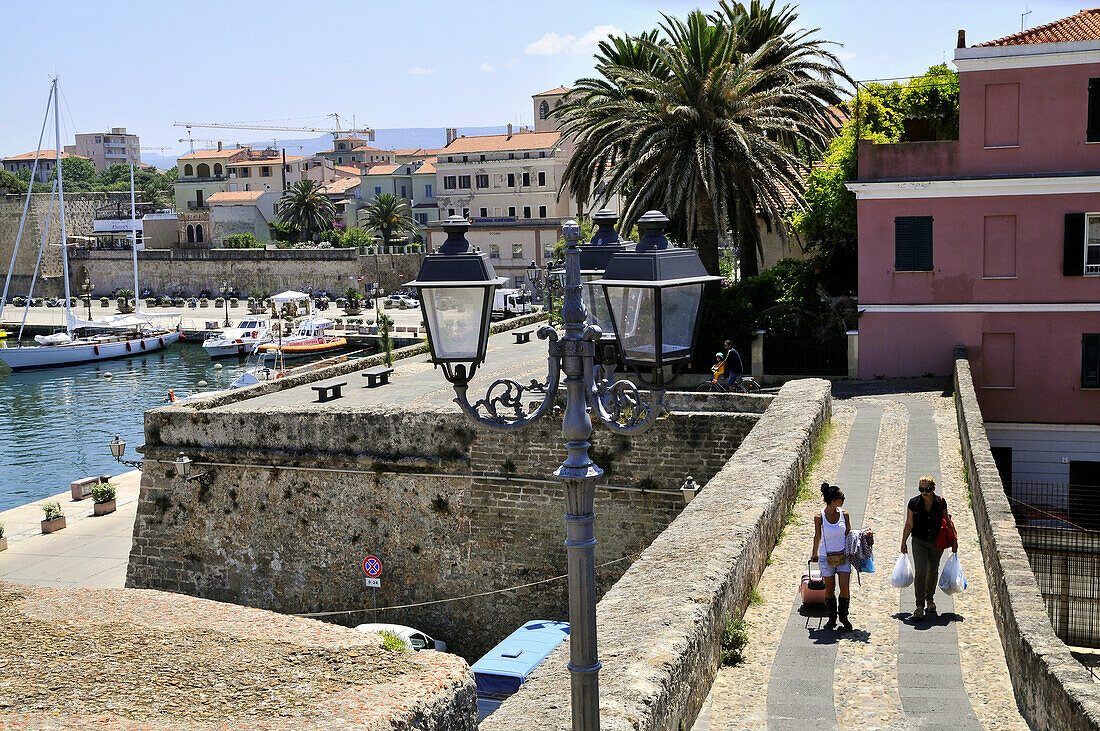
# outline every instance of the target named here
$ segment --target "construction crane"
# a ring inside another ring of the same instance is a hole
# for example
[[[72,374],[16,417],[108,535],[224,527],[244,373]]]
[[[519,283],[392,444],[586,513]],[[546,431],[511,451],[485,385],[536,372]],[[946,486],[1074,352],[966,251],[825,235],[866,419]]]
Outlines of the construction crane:
[[[166,147],[144,146],[139,147],[140,150],[164,151],[173,149],[172,147],[164,146]]]
[[[173,126],[192,128],[231,129],[300,132],[328,133],[336,137],[347,134],[364,134],[370,142],[375,139],[375,131],[370,128],[359,128],[341,129],[338,114],[333,113],[325,116],[333,118],[335,123],[335,128],[327,128],[303,126],[287,126],[253,123],[221,123],[175,122]]]
[[[224,141],[220,140],[199,138],[192,138],[189,129],[188,134],[190,135],[186,138],[179,138],[177,142],[189,142],[190,152],[194,153],[195,149],[194,146],[196,142],[200,144],[200,146],[205,145],[212,147]]]

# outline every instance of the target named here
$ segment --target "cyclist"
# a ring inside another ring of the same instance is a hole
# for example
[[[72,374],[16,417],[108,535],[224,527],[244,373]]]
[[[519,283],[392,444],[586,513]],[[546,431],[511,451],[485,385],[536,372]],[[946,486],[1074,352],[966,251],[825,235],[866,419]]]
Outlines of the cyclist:
[[[727,386],[732,390],[741,379],[743,371],[743,363],[739,354],[733,347],[731,340],[724,340],[724,346],[726,353],[722,365],[722,371],[716,371],[716,378],[723,373],[727,376]]]

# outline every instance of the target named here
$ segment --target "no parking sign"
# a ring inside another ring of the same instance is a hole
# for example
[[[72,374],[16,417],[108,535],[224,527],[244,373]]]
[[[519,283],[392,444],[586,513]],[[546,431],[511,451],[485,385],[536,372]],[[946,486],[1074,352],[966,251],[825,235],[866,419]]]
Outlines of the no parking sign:
[[[369,555],[364,559],[363,568],[366,575],[366,586],[374,588],[379,588],[382,569],[380,561],[376,556]]]

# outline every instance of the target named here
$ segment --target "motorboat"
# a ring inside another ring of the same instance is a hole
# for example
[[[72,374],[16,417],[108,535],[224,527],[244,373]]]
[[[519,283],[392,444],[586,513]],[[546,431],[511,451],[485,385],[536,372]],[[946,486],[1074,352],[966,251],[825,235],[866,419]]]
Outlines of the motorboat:
[[[299,322],[293,335],[258,346],[258,351],[266,353],[279,353],[285,358],[307,356],[330,351],[345,347],[347,343],[346,338],[326,334],[326,330],[334,327],[334,322],[330,319],[318,317],[311,317]]]
[[[229,328],[214,336],[209,337],[201,344],[211,358],[231,356],[245,356],[255,350],[256,346],[270,342],[274,339],[268,328],[268,322],[264,319],[252,316],[242,319],[235,328]]]
[[[13,370],[60,366],[138,355],[163,348],[177,341],[181,335],[178,316],[141,313],[139,298],[133,314],[124,314],[97,320],[83,320],[72,313],[63,178],[63,166],[58,164],[37,258],[40,263],[45,246],[56,199],[60,232],[64,286],[65,331],[35,338],[37,345],[23,345],[20,337],[17,346],[0,348],[0,360]],[[138,284],[137,251],[141,245],[138,239],[134,185],[134,168],[131,164],[131,235],[133,264],[134,292],[141,292]],[[24,208],[3,293],[0,297],[0,315],[6,301],[31,195],[28,190],[28,204]],[[55,123],[56,149],[62,149],[58,109],[58,80],[54,77],[50,93]],[[34,302],[33,294],[39,271],[37,263],[27,297],[27,308]],[[177,320],[174,328],[156,324],[166,318]],[[37,169],[37,152],[31,177]],[[78,338],[74,333],[78,331],[86,333]],[[41,136],[38,149],[43,149]],[[18,332],[21,337],[23,329],[22,324]]]

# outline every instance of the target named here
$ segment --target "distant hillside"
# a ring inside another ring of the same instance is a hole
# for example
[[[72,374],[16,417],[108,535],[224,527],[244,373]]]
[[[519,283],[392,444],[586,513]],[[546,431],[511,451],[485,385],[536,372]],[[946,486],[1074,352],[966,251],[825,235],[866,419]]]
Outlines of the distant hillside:
[[[372,145],[380,148],[395,149],[421,148],[436,149],[443,147],[446,140],[446,128],[396,128],[376,130],[376,138]],[[275,141],[276,149],[285,148],[288,155],[311,155],[324,150],[332,149],[332,136],[327,133],[313,138],[297,139],[280,139]],[[142,160],[147,164],[153,165],[160,169],[167,169],[175,165],[177,157],[189,151],[188,145],[181,145],[175,155],[169,156],[143,153]],[[494,134],[502,134],[506,132],[506,126],[492,126],[490,127],[469,127],[459,128],[459,134],[468,136]],[[270,139],[241,143],[258,148],[264,148],[272,145],[272,140]],[[210,138],[232,139],[230,134],[217,135],[218,130],[211,130]]]

